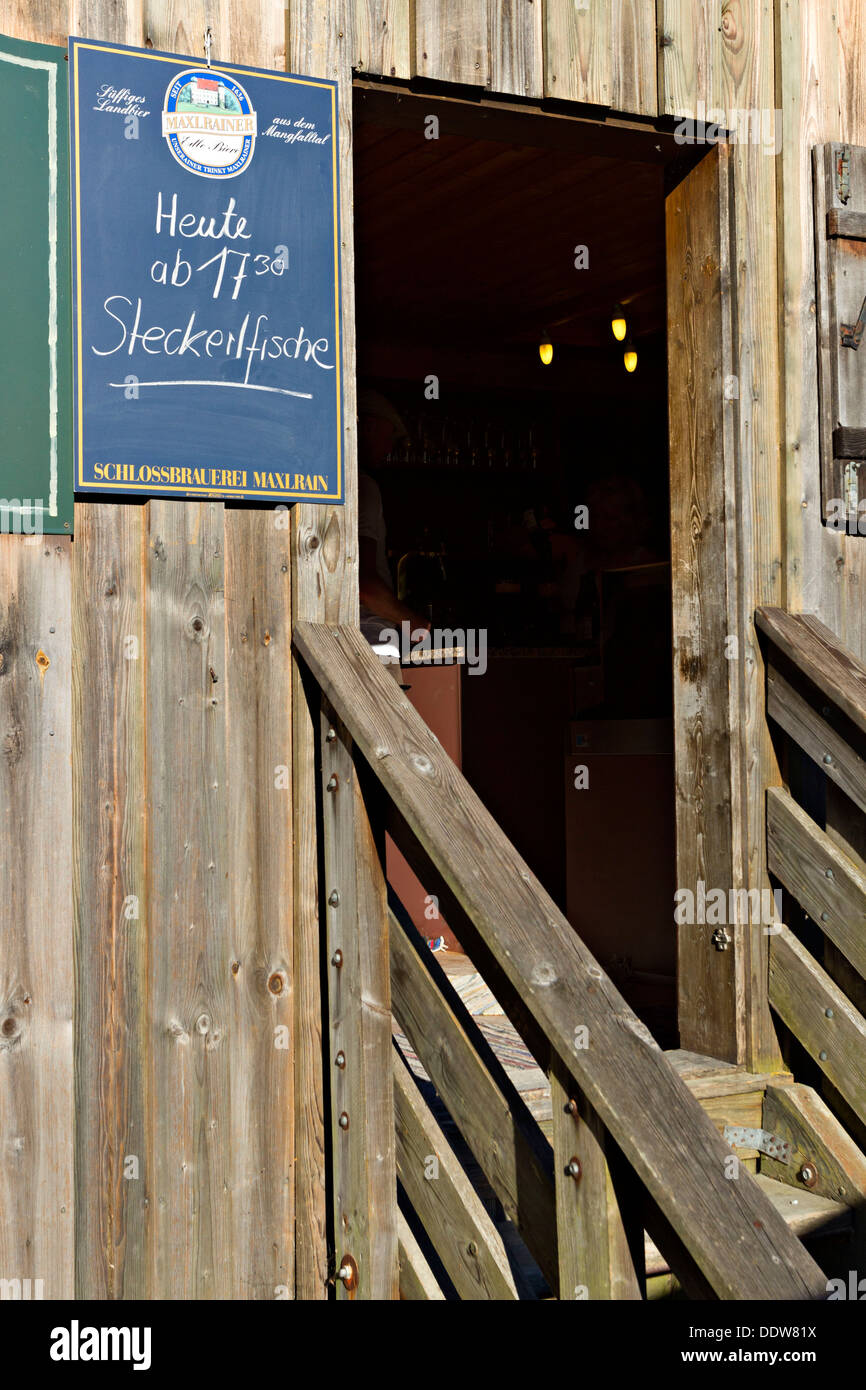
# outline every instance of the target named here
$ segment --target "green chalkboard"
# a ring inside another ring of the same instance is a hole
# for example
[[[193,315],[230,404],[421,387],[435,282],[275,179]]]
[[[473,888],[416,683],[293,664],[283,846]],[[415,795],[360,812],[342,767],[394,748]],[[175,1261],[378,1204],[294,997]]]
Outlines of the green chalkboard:
[[[0,35],[0,71],[3,81],[3,100],[0,104],[0,188],[3,194],[0,227],[0,530],[71,534],[73,522],[71,447],[71,323],[69,207],[68,89],[66,49],[18,41]]]

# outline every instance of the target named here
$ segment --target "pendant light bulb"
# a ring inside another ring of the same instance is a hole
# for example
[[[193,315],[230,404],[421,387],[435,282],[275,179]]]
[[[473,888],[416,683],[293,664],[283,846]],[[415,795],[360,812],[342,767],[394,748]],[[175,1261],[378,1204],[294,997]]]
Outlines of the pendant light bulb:
[[[611,327],[614,338],[620,342],[626,339],[627,327],[625,311],[622,305],[618,303],[614,307],[612,314]]]
[[[553,357],[553,345],[548,341],[544,341],[539,344],[539,354],[541,362],[546,366],[551,364]]]

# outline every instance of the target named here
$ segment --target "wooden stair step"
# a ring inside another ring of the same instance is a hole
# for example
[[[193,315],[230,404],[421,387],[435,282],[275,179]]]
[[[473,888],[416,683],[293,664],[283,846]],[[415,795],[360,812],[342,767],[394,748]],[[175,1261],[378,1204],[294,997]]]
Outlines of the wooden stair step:
[[[845,1204],[757,1173],[751,1176],[794,1233],[800,1238],[829,1235],[851,1230],[853,1222],[852,1209]],[[648,1278],[669,1273],[669,1265],[650,1238],[646,1235],[645,1244],[646,1271]]]

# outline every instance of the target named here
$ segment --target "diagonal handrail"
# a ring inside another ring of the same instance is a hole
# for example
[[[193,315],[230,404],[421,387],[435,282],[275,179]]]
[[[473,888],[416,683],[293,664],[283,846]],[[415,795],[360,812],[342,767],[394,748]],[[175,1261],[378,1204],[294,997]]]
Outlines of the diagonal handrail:
[[[730,1153],[712,1122],[442,748],[355,628],[297,623],[293,643],[375,775],[444,878],[523,1002],[718,1298],[815,1299],[826,1297],[826,1281],[814,1262],[745,1170],[735,1182],[725,1176]],[[589,1047],[577,1046],[576,1028],[587,1028]]]

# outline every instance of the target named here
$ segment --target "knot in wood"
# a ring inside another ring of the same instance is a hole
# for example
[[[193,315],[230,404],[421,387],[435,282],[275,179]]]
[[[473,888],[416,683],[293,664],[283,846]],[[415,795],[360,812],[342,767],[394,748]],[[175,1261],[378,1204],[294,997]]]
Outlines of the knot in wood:
[[[419,773],[428,777],[432,775],[434,770],[432,762],[426,755],[420,753],[410,754],[410,760],[412,764]]]
[[[282,972],[273,972],[268,979],[268,988],[271,993],[275,995],[280,995],[283,991],[285,982]]]
[[[20,1037],[21,1029],[20,1021],[13,1013],[5,1017],[0,1024],[0,1049],[11,1046]]]
[[[209,1033],[211,1028],[211,1019],[205,1012],[198,1017],[195,1025],[197,1030],[201,1035],[205,1035]]]

